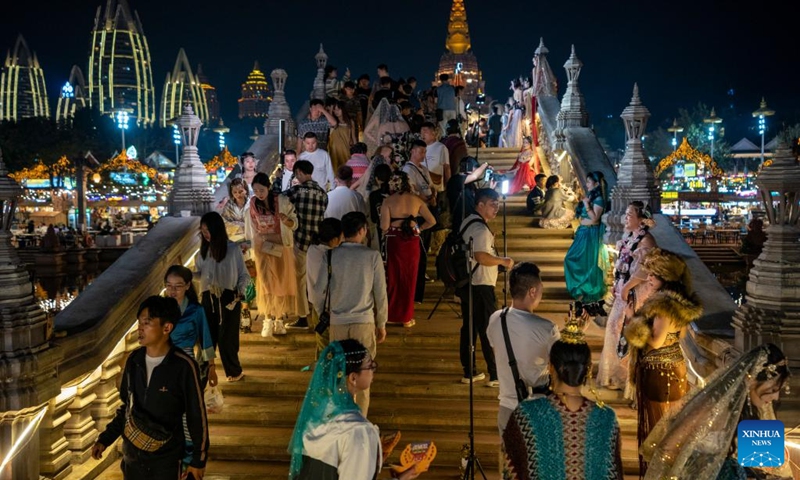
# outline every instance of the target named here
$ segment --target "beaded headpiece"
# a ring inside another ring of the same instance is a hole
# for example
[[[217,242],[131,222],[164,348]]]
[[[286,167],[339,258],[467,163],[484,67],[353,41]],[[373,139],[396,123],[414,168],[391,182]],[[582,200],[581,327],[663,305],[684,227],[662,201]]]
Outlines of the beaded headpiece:
[[[360,350],[349,352],[345,352],[345,360],[347,364],[361,364],[364,358],[368,355],[368,352],[365,348],[364,350]],[[354,356],[356,358],[350,358]],[[361,360],[357,359],[360,358]]]
[[[575,304],[570,302],[569,311],[569,315],[564,328],[560,331],[561,341],[571,344],[585,344],[587,343],[584,337],[583,329],[584,325],[581,319],[576,317],[575,310]]]

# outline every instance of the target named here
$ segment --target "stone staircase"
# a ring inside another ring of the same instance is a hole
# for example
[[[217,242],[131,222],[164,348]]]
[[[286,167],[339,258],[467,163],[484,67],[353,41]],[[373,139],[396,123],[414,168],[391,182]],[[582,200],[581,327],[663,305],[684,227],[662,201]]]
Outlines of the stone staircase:
[[[460,383],[461,373],[458,348],[461,323],[459,306],[453,303],[453,294],[446,294],[431,320],[426,320],[443,290],[441,283],[427,284],[425,302],[416,309],[416,327],[409,329],[389,325],[387,340],[377,348],[379,365],[372,388],[369,418],[384,431],[400,430],[403,438],[388,462],[396,463],[403,446],[414,441],[433,440],[438,447],[438,455],[430,471],[421,477],[428,480],[458,479],[463,445],[468,443],[469,415],[469,387]],[[209,415],[211,445],[206,480],[283,480],[287,478],[289,456],[287,447],[311,374],[308,368],[314,363],[314,337],[311,333],[289,331],[288,336],[264,339],[257,333],[241,335],[241,359],[246,376],[242,382],[221,384],[226,400],[223,413]],[[544,230],[530,227],[532,219],[524,215],[525,195],[521,193],[507,198],[507,253],[517,261],[534,261],[542,268],[546,290],[538,313],[562,325],[570,302],[564,284],[563,258],[572,241],[572,230]],[[476,382],[474,389],[474,404],[476,452],[489,480],[498,479],[500,439],[497,432],[498,389],[486,387],[485,382]],[[635,478],[637,471],[635,412],[615,392],[599,390],[600,397],[616,410],[623,434],[623,456],[626,478]],[[510,168],[517,152],[499,149],[487,149],[480,152],[479,161],[487,160],[498,169]],[[596,362],[602,345],[602,330],[592,325],[587,334]],[[502,252],[502,217],[490,224],[497,237],[497,249]],[[98,478],[118,480],[121,476],[116,465]],[[502,275],[497,289],[499,304],[503,302]],[[479,352],[477,370],[485,372],[485,365]],[[431,259],[428,272],[435,277]]]

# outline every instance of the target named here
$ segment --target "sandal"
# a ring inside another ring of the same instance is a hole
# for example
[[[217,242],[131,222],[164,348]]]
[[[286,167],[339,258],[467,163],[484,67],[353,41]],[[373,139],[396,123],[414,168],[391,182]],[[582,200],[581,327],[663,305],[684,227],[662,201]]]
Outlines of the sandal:
[[[414,327],[416,323],[414,319],[412,319],[405,323],[403,323],[403,327],[408,328]]]
[[[227,381],[230,382],[237,382],[243,379],[245,375],[244,374],[243,372],[236,376],[237,377],[229,376],[227,377]]]

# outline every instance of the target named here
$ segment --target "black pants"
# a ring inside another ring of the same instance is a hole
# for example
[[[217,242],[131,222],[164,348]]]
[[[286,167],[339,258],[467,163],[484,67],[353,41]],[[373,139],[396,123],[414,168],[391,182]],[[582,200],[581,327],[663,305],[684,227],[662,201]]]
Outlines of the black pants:
[[[182,449],[175,451],[175,455],[167,455],[166,457],[175,457],[171,459],[163,457],[159,455],[160,458],[154,459],[152,454],[139,451],[125,441],[123,443],[123,458],[120,464],[124,480],[179,480],[181,472],[181,462],[180,458]]]
[[[207,318],[214,348],[218,348],[219,354],[226,376],[235,377],[241,374],[242,370],[238,355],[239,349],[239,328],[241,313],[241,303],[237,302],[235,308],[231,310],[225,307],[235,300],[235,293],[231,290],[225,290],[220,298],[213,296],[209,290],[202,293],[202,304]]]
[[[491,380],[497,380],[497,371],[492,348],[487,337],[487,329],[490,316],[496,311],[495,286],[475,285],[472,288],[472,313],[474,328],[472,335],[472,341],[477,350],[476,340],[479,336],[481,343],[481,347],[488,371]],[[470,327],[469,322],[469,286],[459,289],[457,293],[461,300],[462,326],[460,333],[460,358],[464,372],[464,376],[468,378],[468,371],[470,359],[469,344]],[[475,351],[471,359],[473,363],[473,374],[477,373],[475,366]]]

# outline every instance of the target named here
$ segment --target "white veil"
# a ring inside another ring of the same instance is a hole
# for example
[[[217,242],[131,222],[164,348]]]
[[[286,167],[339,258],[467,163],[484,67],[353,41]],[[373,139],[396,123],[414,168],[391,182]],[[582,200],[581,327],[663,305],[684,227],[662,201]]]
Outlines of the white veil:
[[[689,479],[711,479],[716,478],[729,451],[750,386],[749,378],[754,378],[767,363],[768,351],[765,347],[758,347],[745,354],[728,367],[720,369],[710,376],[706,388],[689,393],[680,401],[682,405],[674,405],[670,414],[661,419],[641,446],[641,452],[648,464],[645,480],[658,480],[666,478]]]
[[[391,104],[384,98],[380,102],[377,108],[368,121],[364,130],[364,140],[368,148],[368,155],[372,155],[379,146],[391,143],[391,139],[386,135],[399,135],[409,131],[409,126],[403,118],[397,105]]]

